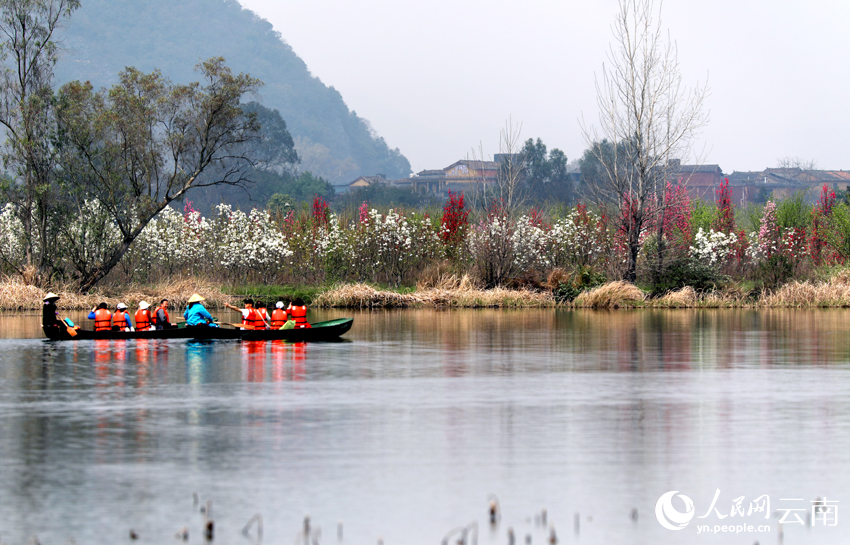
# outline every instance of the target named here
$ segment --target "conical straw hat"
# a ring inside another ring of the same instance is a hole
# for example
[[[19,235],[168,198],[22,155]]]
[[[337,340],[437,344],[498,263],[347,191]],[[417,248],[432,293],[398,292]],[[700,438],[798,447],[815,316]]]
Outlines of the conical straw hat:
[[[192,303],[204,301],[206,299],[195,292],[188,300],[188,303]]]
[[[61,297],[52,292],[49,292],[44,298],[43,300],[46,301],[52,299],[57,299]]]

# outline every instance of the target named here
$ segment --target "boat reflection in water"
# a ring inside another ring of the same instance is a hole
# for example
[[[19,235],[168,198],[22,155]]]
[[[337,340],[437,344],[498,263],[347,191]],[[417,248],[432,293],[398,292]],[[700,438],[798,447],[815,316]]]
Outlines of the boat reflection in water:
[[[289,343],[282,341],[245,341],[241,343],[242,349],[243,379],[247,382],[283,382],[289,380],[300,381],[305,379],[305,366],[308,343],[304,342]]]

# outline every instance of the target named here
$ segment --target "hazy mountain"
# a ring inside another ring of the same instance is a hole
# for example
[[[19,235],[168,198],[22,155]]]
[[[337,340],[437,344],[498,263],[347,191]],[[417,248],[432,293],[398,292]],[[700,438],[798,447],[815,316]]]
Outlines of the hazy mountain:
[[[82,6],[73,16],[60,38],[65,51],[56,71],[60,83],[77,79],[90,81],[97,86],[109,86],[117,80],[116,74],[129,65],[148,72],[157,67],[175,82],[186,83],[199,79],[194,67],[199,60],[222,55],[234,71],[248,73],[264,82],[260,101],[266,107],[279,110],[295,140],[302,162],[299,168],[338,182],[351,180],[360,175],[386,174],[390,178],[407,177],[411,171],[409,161],[396,149],[390,149],[382,138],[377,136],[367,122],[348,109],[340,93],[324,84],[310,73],[306,65],[267,21],[240,6],[236,0],[82,0]]]

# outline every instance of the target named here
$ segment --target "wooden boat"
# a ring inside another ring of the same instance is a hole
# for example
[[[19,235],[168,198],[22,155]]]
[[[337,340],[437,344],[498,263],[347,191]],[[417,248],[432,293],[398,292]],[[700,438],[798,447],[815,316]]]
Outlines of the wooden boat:
[[[75,337],[71,335],[66,328],[43,328],[45,335],[52,340],[119,340],[142,339],[188,339],[211,340],[221,339],[307,341],[325,341],[337,339],[351,328],[353,321],[352,317],[311,324],[312,328],[284,330],[261,330],[251,331],[232,328],[216,327],[181,327],[170,329],[147,331],[94,331],[77,328]]]
[[[239,329],[204,327],[180,327],[171,329],[138,331],[98,331],[77,329],[75,337],[71,335],[66,328],[43,328],[46,336],[52,340],[119,340],[142,339],[240,339],[243,332]]]

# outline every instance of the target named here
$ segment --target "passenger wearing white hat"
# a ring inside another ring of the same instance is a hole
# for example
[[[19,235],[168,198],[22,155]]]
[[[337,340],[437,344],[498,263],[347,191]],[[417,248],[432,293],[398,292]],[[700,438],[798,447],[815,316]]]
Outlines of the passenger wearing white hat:
[[[155,329],[153,322],[149,303],[143,300],[139,304],[139,308],[135,314],[135,326],[137,331],[143,331]]]
[[[112,329],[120,331],[134,331],[130,316],[127,310],[127,305],[121,302],[116,305],[116,311],[113,315],[112,320]]]
[[[285,305],[283,301],[278,301],[275,306],[275,310],[272,312],[270,324],[271,329],[280,329],[286,322],[288,318],[288,314],[285,309]]]

